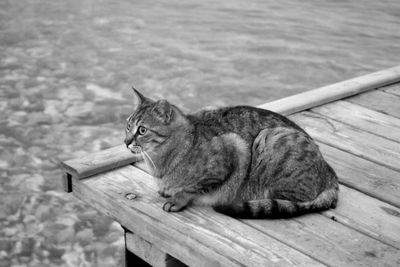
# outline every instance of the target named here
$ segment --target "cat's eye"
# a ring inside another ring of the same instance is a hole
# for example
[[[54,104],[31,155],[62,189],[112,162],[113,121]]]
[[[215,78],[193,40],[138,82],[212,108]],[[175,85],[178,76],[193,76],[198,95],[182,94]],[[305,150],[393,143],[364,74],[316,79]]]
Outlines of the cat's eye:
[[[141,126],[138,128],[138,134],[140,135],[144,135],[147,131],[147,129],[145,127]]]
[[[131,127],[131,123],[129,121],[127,124],[127,130],[130,131]]]

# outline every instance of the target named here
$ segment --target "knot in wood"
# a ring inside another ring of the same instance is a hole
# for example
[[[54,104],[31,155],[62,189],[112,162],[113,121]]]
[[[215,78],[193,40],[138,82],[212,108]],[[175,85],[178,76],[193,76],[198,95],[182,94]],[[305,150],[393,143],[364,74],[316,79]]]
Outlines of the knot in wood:
[[[125,193],[125,198],[129,200],[135,199],[137,196],[136,194],[132,193],[127,193],[126,195]]]

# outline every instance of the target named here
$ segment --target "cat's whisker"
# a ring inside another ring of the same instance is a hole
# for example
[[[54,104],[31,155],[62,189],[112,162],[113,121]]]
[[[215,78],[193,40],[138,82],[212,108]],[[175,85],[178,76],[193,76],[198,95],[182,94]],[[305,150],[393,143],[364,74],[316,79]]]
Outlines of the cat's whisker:
[[[149,171],[151,171],[151,166],[149,164],[148,160],[146,156],[143,152],[143,151],[140,153]]]
[[[142,152],[151,163],[153,166],[155,171],[158,171],[156,166],[151,158],[148,153],[142,150]]]
[[[153,167],[150,165],[151,161],[149,160],[148,156],[147,156],[143,153],[142,152],[142,156],[147,168],[147,170],[148,170],[150,174],[154,175],[155,171]]]

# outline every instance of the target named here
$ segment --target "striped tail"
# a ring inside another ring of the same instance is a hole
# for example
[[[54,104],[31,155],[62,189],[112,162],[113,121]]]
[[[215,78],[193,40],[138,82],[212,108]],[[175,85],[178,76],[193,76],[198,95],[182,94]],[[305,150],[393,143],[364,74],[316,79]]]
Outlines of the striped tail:
[[[333,188],[322,192],[314,200],[306,202],[296,202],[278,199],[269,199],[253,200],[245,202],[214,206],[214,210],[221,213],[232,217],[243,218],[284,218],[296,216],[313,211],[318,211],[336,207],[338,196],[338,188]]]

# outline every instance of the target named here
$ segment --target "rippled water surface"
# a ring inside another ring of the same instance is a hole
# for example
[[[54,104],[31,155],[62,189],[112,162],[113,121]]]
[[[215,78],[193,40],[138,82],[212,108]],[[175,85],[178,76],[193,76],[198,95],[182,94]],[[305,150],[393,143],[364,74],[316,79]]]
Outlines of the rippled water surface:
[[[62,193],[57,162],[122,143],[123,136],[123,121],[131,109],[131,84],[152,98],[166,98],[188,111],[211,105],[258,104],[385,68],[400,64],[400,1],[238,1],[191,1],[168,0],[163,1],[53,0],[33,0],[7,1],[0,1],[0,262],[0,266],[113,266],[122,264],[123,242],[120,227],[70,195]]]

